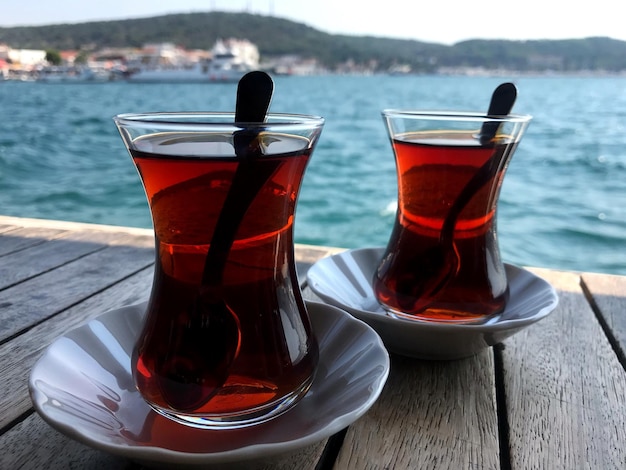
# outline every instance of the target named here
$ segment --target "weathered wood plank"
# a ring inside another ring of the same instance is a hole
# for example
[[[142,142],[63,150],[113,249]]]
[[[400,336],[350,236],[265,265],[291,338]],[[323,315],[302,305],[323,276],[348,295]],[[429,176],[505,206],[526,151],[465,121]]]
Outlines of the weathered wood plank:
[[[490,349],[472,358],[451,362],[420,361],[392,355],[391,373],[380,398],[366,414],[349,428],[334,469],[499,469],[499,450],[493,367],[493,355]]]
[[[5,449],[0,455],[0,468],[7,469],[39,470],[43,468],[47,470],[65,470],[69,469],[94,470],[138,470],[147,468],[137,463],[133,463],[125,458],[107,453],[84,445],[67,437],[53,429],[35,413],[0,437],[0,448]],[[278,458],[272,465],[262,466],[256,466],[254,470],[314,470],[324,448],[325,440],[283,458]],[[6,449],[12,450],[7,453]]]
[[[126,459],[108,454],[88,447],[70,439],[53,429],[36,414],[33,414],[0,437],[0,447],[5,450],[0,453],[0,469],[30,469],[34,470],[44,468],[48,470],[80,469],[84,470],[121,469],[136,469],[141,467],[135,466]]]
[[[22,228],[37,228],[35,229],[48,228],[68,231],[93,230],[104,231],[123,232],[128,234],[141,235],[152,235],[152,229],[146,229],[130,227],[106,225],[86,223],[46,219],[40,219],[16,217],[0,215],[0,226],[10,226]]]
[[[0,257],[9,253],[18,252],[28,247],[38,245],[61,235],[64,231],[59,229],[49,228],[20,228],[0,234]]]
[[[500,456],[495,391],[493,353],[491,348],[474,357],[457,361],[423,361],[392,355],[391,372],[381,396],[369,411],[349,428],[334,466],[335,470],[366,469],[370,470],[395,469],[500,469]],[[310,289],[303,290],[305,299],[321,301]]]
[[[13,225],[7,224],[1,224],[0,222],[0,233],[2,233],[17,229],[18,227]],[[2,217],[1,215],[0,218]]]
[[[152,280],[152,268],[147,268],[117,284],[58,314],[8,342],[0,345],[0,375],[3,379],[0,383],[0,429],[17,419],[31,408],[31,404],[28,392],[28,378],[31,369],[46,347],[58,337],[81,324],[109,310],[147,300]]]
[[[586,300],[580,287],[578,275],[545,270],[534,270],[559,290],[560,305],[549,317],[506,340],[503,352],[504,380],[510,432],[511,469],[545,468],[556,469],[609,469],[626,468],[626,375]]]
[[[151,242],[144,237],[125,235],[125,243],[119,238],[115,244],[46,273],[10,288],[0,291],[0,315],[3,319],[0,323],[0,343],[12,336],[114,284],[124,278],[150,265],[154,260],[154,250]]]
[[[128,243],[128,235],[124,233],[108,232],[103,232],[95,230],[65,231],[58,237],[13,253],[4,256],[0,263],[0,290],[7,287],[31,278],[74,260],[101,249],[110,244]]]
[[[152,268],[147,268],[139,273],[42,323],[9,342],[0,346],[0,376],[4,377],[0,389],[0,430],[23,416],[32,408],[27,388],[28,376],[32,367],[43,351],[56,337],[110,309],[147,300],[152,278]],[[143,468],[120,458],[111,456],[73,441],[54,431],[35,414],[12,428],[0,438],[0,447],[12,451],[0,453],[0,468],[47,468],[51,469],[80,468]],[[326,443],[322,441],[282,460],[267,469],[284,470],[295,468],[313,470],[321,456]]]
[[[108,289],[93,296],[75,306],[56,315],[50,319],[8,342],[0,346],[0,376],[5,379],[0,385],[0,428],[11,422],[27,411],[30,406],[27,390],[27,379],[30,370],[44,349],[57,337],[86,321],[97,316],[106,311],[112,309],[146,300],[149,296],[152,278],[152,268],[148,268]]]
[[[86,241],[99,242],[99,238],[108,234],[115,236],[123,234],[143,235],[153,240],[153,230],[127,227],[122,227],[41,219],[20,218],[0,215],[0,227],[5,227],[9,230],[19,230],[25,233],[34,230],[41,230],[66,231],[67,236],[84,236],[75,234],[94,233],[93,240],[88,235],[84,235]],[[297,274],[302,285],[306,278],[306,272],[314,262],[321,258],[344,250],[343,248],[324,247],[301,244],[295,244],[295,251],[297,262]],[[10,284],[11,280],[2,282],[5,272],[11,272],[8,266],[4,272],[0,270],[0,288]],[[42,263],[52,264],[52,260],[47,260]],[[11,278],[19,278],[16,274]],[[27,241],[21,242],[24,246]]]
[[[27,230],[38,229],[51,229],[74,232],[81,232],[85,231],[123,233],[149,237],[153,237],[153,233],[151,229],[145,229],[130,227],[123,227],[75,222],[41,219],[22,218],[0,215],[0,227],[4,227],[8,230],[27,229]],[[295,244],[295,248],[296,258],[298,262],[298,273],[301,280],[305,278],[306,272],[314,262],[321,258],[345,250],[342,248],[326,247],[311,245],[299,244]]]
[[[604,322],[610,331],[615,341],[615,346],[618,350],[624,364],[626,356],[626,276],[621,276],[591,273],[583,273],[582,276],[583,287],[587,295],[591,295],[591,300],[596,306]]]

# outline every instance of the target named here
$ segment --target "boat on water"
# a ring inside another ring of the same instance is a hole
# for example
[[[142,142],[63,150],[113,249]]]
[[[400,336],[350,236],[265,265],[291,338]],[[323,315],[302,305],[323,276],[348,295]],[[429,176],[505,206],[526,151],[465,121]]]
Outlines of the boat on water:
[[[50,83],[82,83],[105,82],[113,80],[115,78],[109,70],[95,68],[91,67],[47,66],[36,71],[33,75],[35,81]]]
[[[214,82],[230,82],[237,81],[246,73],[253,69],[243,64],[231,62],[217,63],[215,59],[180,67],[172,67],[142,68],[130,71],[126,79],[131,82],[163,82],[168,83],[172,82],[191,83]]]
[[[131,82],[196,83],[225,82],[235,82],[248,72],[258,67],[258,51],[254,45],[244,40],[233,40],[223,41],[219,40],[211,50],[208,57],[203,57],[193,61],[188,60],[187,56],[177,56],[174,50],[170,48],[168,53],[167,45],[162,45],[160,49],[148,56],[139,57],[134,64],[130,62],[127,68],[127,80]]]

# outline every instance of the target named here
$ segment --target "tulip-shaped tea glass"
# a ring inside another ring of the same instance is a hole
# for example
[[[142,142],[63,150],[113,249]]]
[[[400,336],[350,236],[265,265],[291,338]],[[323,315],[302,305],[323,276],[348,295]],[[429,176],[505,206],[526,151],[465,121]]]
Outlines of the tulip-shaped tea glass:
[[[287,410],[305,394],[312,382],[319,354],[296,276],[293,240],[293,224],[297,198],[305,168],[323,127],[323,118],[309,116],[270,114],[264,123],[235,123],[234,113],[158,113],[115,116],[115,122],[139,172],[150,207],[155,234],[156,258],[154,278],[143,329],[136,343],[131,364],[136,385],[144,399],[159,413],[188,425],[212,428],[235,428],[263,422]]]
[[[499,248],[496,230],[496,209],[502,181],[509,162],[530,120],[531,116],[515,115],[500,117],[468,113],[444,113],[385,110],[383,114],[394,152],[398,181],[398,209],[391,236],[379,266],[374,275],[373,284],[376,297],[389,314],[412,319],[464,323],[479,322],[503,310],[508,298],[508,284]]]

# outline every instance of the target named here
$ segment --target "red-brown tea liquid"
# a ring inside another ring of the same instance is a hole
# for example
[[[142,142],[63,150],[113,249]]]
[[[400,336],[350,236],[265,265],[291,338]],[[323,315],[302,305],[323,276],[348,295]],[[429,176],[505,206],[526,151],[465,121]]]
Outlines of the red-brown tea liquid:
[[[404,135],[402,140],[393,140],[398,175],[399,196],[397,217],[386,252],[374,278],[374,290],[379,301],[392,312],[413,315],[417,318],[441,321],[470,321],[502,311],[508,298],[508,286],[496,236],[496,206],[506,166],[516,144],[501,142],[481,146],[478,140],[467,134],[435,134],[421,133]],[[459,214],[455,225],[453,249],[457,251],[458,264],[452,273],[443,272],[449,269],[449,264],[434,263],[432,253],[441,247],[441,233],[446,216],[463,189],[488,159],[494,159],[498,162],[488,180],[467,202]],[[433,285],[433,279],[446,279],[434,292],[424,286]]]
[[[152,212],[157,252],[154,282],[145,326],[133,355],[135,382],[145,399],[158,408],[201,416],[237,415],[267,409],[293,393],[303,393],[311,383],[318,356],[317,347],[299,289],[294,266],[292,225],[298,190],[311,150],[306,149],[255,158],[245,163],[253,173],[268,165],[275,168],[243,216],[227,256],[219,285],[206,285],[203,279],[207,255],[219,215],[240,162],[237,157],[218,157],[220,144],[216,144],[217,157],[207,158],[184,155],[194,147],[181,136],[155,137],[155,148],[166,137],[170,146],[188,146],[180,151],[166,147],[175,157],[133,150],[131,154],[141,176]],[[288,137],[282,136],[285,146],[289,147]]]

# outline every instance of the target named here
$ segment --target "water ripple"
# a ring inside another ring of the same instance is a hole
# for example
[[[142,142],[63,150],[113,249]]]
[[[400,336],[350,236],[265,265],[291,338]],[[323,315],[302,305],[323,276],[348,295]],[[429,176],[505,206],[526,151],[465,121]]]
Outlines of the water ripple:
[[[535,116],[511,163],[504,182],[498,216],[500,241],[505,259],[516,264],[626,274],[626,88],[622,79],[596,78],[514,78],[520,92],[515,111]],[[196,85],[146,85],[115,83],[86,86],[7,82],[0,84],[2,129],[0,133],[0,213],[4,214],[150,227],[150,218],[140,181],[111,119],[117,113],[186,110],[233,111],[236,86],[232,84]],[[326,117],[326,125],[303,182],[296,222],[296,238],[298,242],[348,247],[379,246],[386,245],[394,218],[397,193],[394,159],[380,113],[383,108],[484,109],[494,87],[507,78],[451,77],[324,76],[320,77],[277,77],[272,111],[317,114]]]

